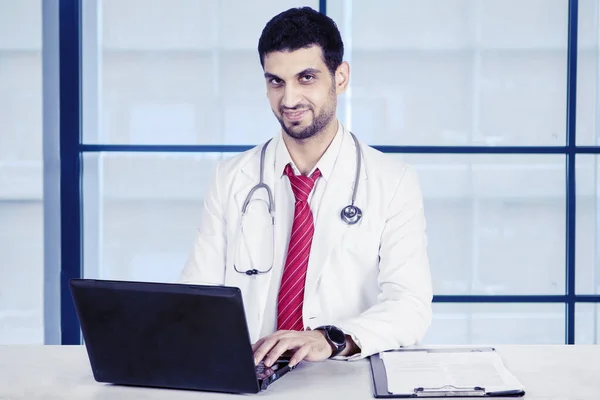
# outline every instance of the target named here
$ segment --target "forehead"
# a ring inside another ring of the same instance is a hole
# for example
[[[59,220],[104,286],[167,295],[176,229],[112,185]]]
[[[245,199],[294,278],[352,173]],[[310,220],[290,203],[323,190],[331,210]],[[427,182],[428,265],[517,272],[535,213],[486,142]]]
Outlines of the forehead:
[[[276,75],[282,78],[290,77],[302,71],[310,68],[319,70],[325,72],[327,69],[324,59],[322,49],[318,46],[312,46],[308,48],[304,48],[293,51],[279,51],[266,54],[264,60],[264,68],[265,72]]]

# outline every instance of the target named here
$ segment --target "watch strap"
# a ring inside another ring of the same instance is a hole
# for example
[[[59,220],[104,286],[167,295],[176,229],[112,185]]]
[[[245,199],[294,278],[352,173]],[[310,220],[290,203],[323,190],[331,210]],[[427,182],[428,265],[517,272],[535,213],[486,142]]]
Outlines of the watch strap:
[[[336,356],[343,351],[346,347],[346,342],[345,333],[340,329],[334,326],[330,325],[320,326],[314,329],[323,331],[325,337],[332,349],[332,353],[330,357],[331,358]]]

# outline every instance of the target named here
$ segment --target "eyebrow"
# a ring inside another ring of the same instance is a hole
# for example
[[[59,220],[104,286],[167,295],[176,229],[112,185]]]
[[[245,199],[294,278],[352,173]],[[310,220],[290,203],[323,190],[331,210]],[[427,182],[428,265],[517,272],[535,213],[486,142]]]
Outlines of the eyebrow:
[[[296,74],[296,77],[300,77],[306,75],[311,75],[309,74],[317,75],[321,73],[320,69],[314,68],[307,68],[303,70]],[[267,79],[280,79],[281,81],[281,78],[274,74],[265,71],[264,76]]]

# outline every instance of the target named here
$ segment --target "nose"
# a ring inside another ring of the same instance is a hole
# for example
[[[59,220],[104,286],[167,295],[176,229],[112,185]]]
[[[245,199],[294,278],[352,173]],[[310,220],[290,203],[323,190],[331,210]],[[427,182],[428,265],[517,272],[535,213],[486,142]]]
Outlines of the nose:
[[[299,88],[293,85],[286,85],[283,96],[282,101],[282,106],[285,108],[293,108],[300,104],[301,97]]]

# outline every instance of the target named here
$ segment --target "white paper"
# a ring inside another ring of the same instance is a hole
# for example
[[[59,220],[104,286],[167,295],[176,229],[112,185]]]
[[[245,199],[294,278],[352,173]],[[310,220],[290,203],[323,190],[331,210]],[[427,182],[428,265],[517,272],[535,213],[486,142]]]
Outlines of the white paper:
[[[421,350],[411,350],[387,352],[381,354],[385,367],[388,385],[388,392],[396,394],[406,394],[413,393],[416,388],[440,388],[450,385],[459,388],[466,388],[483,387],[487,393],[511,390],[523,390],[523,386],[519,382],[506,368],[496,351],[471,351],[462,349],[455,351],[444,350],[440,352]]]

